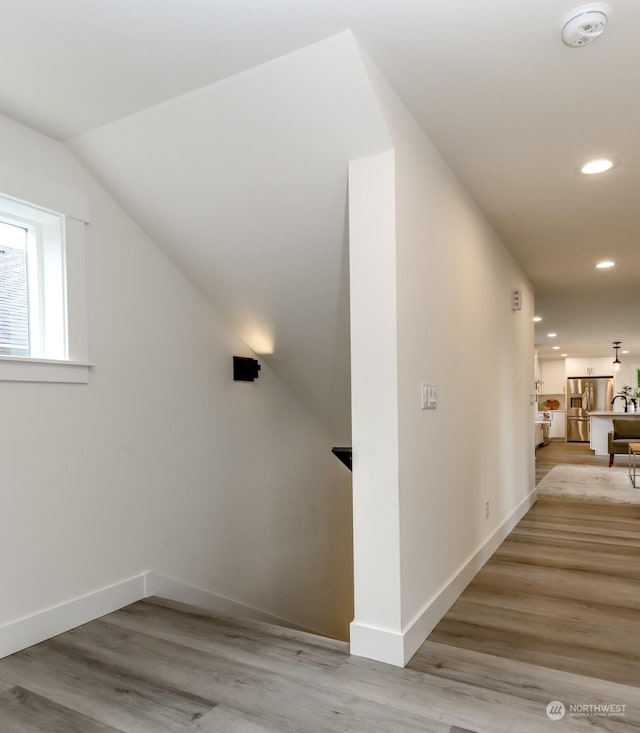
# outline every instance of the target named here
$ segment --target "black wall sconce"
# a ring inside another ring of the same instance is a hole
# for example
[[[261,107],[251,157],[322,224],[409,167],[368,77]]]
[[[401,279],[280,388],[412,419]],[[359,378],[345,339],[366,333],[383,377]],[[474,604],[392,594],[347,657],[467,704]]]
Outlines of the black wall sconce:
[[[261,367],[257,360],[252,358],[233,356],[233,377],[234,381],[253,381],[258,378]]]

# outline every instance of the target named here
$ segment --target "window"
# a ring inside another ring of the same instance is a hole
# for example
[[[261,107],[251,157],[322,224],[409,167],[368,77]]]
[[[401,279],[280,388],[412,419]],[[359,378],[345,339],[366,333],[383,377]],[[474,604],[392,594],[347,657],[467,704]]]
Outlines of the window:
[[[88,206],[85,198],[75,192],[43,186],[41,182],[33,188],[37,203],[27,202],[25,197],[0,193],[0,380],[78,382],[88,382],[86,332],[84,261],[84,231],[88,218]]]
[[[35,358],[64,360],[68,359],[66,331],[63,236],[63,217],[58,214],[0,197],[0,354]]]
[[[29,324],[27,274],[27,228],[0,220],[0,354],[28,355],[30,350],[29,341]]]

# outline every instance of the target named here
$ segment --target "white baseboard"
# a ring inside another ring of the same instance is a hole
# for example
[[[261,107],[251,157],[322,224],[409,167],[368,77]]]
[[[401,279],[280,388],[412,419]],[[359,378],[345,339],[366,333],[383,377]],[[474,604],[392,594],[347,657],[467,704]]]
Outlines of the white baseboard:
[[[200,607],[224,615],[252,619],[316,634],[321,633],[248,605],[166,576],[150,571],[145,574],[145,597],[156,596]]]
[[[401,667],[405,666],[403,636],[400,632],[374,627],[359,623],[354,620],[350,626],[350,653],[354,656],[359,656],[370,659]]]
[[[0,626],[0,658],[7,656],[119,609],[144,597],[144,573],[58,605]]]
[[[317,634],[317,630],[307,628],[239,602],[155,572],[149,571],[20,619],[0,626],[0,659],[119,609],[134,602],[153,595],[197,606],[226,615],[253,619]],[[405,665],[464,589],[536,500],[538,490],[533,490],[488,539],[456,572],[404,629],[402,633],[363,625],[354,621],[351,625],[351,653],[398,666]]]
[[[456,570],[452,576],[423,607],[421,611],[405,626],[401,633],[359,624],[355,620],[351,625],[351,654],[368,658],[398,666],[405,666],[423,642],[487,561],[535,502],[537,498],[537,489],[534,489],[474,553]]]
[[[243,617],[313,633],[317,632],[247,605],[154,572],[150,571],[57,605],[0,626],[0,659],[87,623],[149,596],[156,596],[193,605],[228,616]]]
[[[149,571],[112,585],[0,626],[0,658],[10,655],[103,616],[149,596],[157,596],[197,606],[225,615],[253,619],[312,633],[318,632],[247,605],[165,576]]]

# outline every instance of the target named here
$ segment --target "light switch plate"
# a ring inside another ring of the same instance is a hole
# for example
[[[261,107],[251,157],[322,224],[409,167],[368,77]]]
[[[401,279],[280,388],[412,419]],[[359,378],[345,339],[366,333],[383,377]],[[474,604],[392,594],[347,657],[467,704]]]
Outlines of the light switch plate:
[[[522,291],[518,288],[514,288],[511,292],[511,307],[512,311],[517,311],[522,310]]]
[[[421,384],[421,405],[422,409],[436,409],[437,405],[437,388],[435,385],[425,384]]]

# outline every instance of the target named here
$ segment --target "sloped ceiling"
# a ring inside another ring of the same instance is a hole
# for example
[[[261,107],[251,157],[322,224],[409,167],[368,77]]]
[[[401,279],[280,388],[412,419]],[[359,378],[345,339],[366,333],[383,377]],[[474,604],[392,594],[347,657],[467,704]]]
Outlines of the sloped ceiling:
[[[390,141],[351,33],[347,32],[74,138],[68,144],[98,176],[140,224],[228,320],[231,325],[321,419],[338,442],[350,441],[350,395],[347,220],[347,161],[390,148]]]
[[[637,326],[640,292],[633,284],[640,264],[636,233],[640,227],[639,186],[640,148],[637,141],[640,119],[637,29],[640,25],[639,0],[610,0],[610,21],[602,38],[582,48],[569,48],[560,40],[563,17],[583,0],[387,0],[183,0],[179,2],[136,1],[27,0],[3,2],[0,41],[6,63],[0,66],[0,112],[62,141],[287,54],[349,28],[354,33],[516,257],[536,289],[536,303],[543,320],[536,328],[536,344],[541,356],[552,356],[554,345],[573,356],[610,355],[612,339],[621,339],[637,363],[640,358],[640,330]],[[575,173],[581,162],[608,155],[621,163],[608,173],[588,179]],[[596,261],[612,258],[618,265],[610,271],[593,273]],[[558,332],[557,343],[549,340],[547,332]]]

